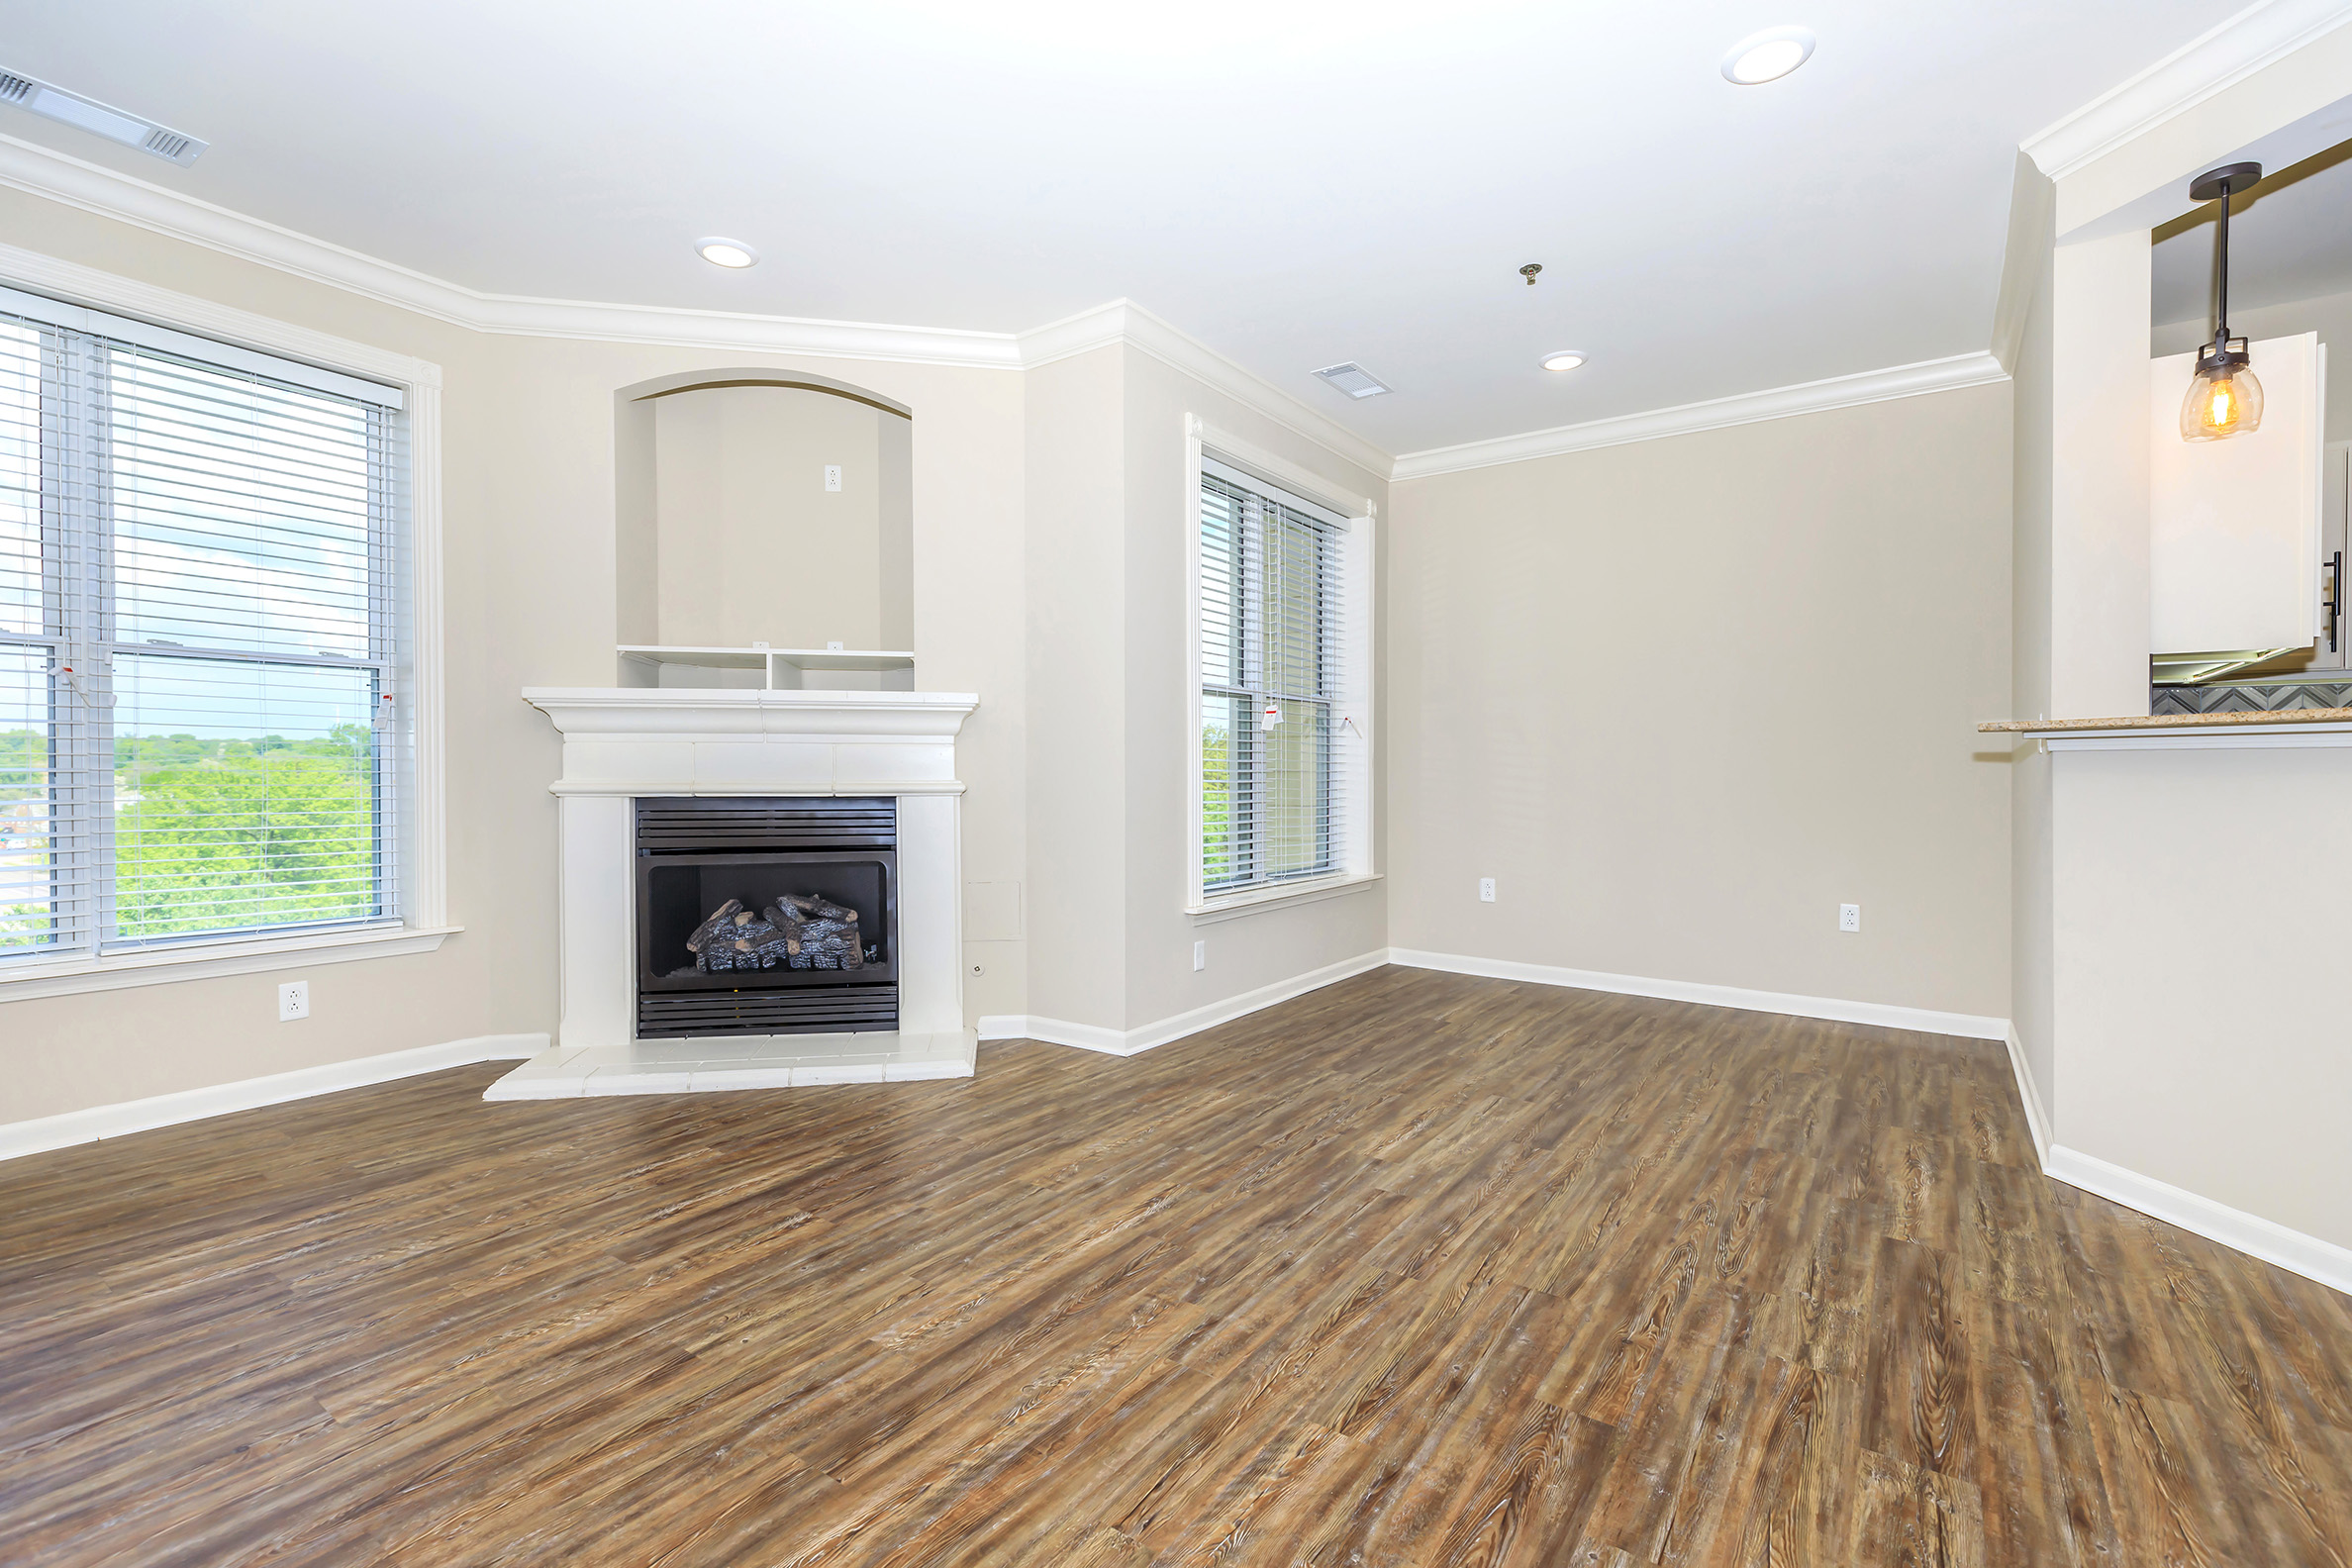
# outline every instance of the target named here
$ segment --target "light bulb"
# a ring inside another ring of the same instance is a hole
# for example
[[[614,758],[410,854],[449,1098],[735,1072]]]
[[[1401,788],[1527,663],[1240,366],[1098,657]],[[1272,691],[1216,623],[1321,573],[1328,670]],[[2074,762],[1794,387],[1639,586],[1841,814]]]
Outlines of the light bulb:
[[[2213,441],[2250,433],[2259,427],[2263,410],[2263,390],[2252,370],[2242,365],[2196,376],[2183,401],[2179,433],[2188,441]]]

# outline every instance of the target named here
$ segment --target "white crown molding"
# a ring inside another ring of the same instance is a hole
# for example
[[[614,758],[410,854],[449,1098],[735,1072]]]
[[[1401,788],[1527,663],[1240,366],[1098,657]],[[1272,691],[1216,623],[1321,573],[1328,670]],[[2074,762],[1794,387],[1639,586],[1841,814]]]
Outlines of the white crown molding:
[[[1125,343],[1253,410],[1378,478],[1398,480],[1982,384],[2007,374],[1991,353],[1980,352],[1415,453],[1400,458],[1125,298],[1021,334],[1008,334],[483,294],[18,139],[0,135],[0,184],[466,329],[485,333],[997,369],[1029,369],[1115,343]],[[205,328],[204,313],[182,310],[183,297],[156,289],[173,303],[149,308],[177,325]]]
[[[1195,340],[1130,300],[1120,299],[1020,335],[1022,366],[1032,369],[1109,344],[1123,342],[1252,409],[1354,465],[1384,480],[1391,474],[1391,455],[1340,424]]]
[[[1990,351],[2004,370],[2013,374],[2028,318],[2049,258],[2055,220],[2055,186],[2022,151],[2016,155],[2001,278],[1992,329]]]
[[[1021,369],[1015,335],[958,330],[728,313],[683,309],[483,295],[481,315],[469,324],[487,333],[993,369]]]
[[[491,1060],[529,1058],[548,1048],[547,1034],[486,1035],[344,1061],[0,1126],[0,1160],[343,1090]]]
[[[2352,4],[2344,0],[2263,0],[2231,17],[2100,97],[2025,140],[2020,147],[2054,181],[2085,167],[2124,144],[2238,83],[2352,19]]]
[[[11,245],[0,244],[0,280],[23,291],[185,331],[233,344],[409,388],[439,388],[443,382],[440,364],[324,333]]]
[[[1396,458],[1393,482],[1568,453],[1988,384],[2008,379],[2008,373],[1990,351],[1979,351],[1586,423],[1408,453]]]
[[[481,293],[11,137],[0,135],[0,184],[460,327],[490,333],[1009,369],[1020,368],[1017,338],[1009,334],[544,299]]]
[[[0,184],[469,330],[486,333],[995,369],[1028,369],[1119,341],[1129,343],[1383,479],[1389,474],[1389,453],[1133,303],[1121,299],[1022,335],[487,294],[355,251],[13,137],[0,135]],[[175,324],[203,326],[184,314]]]

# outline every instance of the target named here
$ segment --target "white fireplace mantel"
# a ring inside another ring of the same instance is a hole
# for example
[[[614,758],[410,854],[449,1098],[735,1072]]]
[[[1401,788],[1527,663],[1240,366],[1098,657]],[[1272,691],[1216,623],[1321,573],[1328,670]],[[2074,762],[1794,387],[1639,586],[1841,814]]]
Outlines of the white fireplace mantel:
[[[561,1025],[554,1046],[492,1086],[491,1099],[548,1098],[966,1076],[974,1069],[974,1036],[963,1023],[959,807],[953,743],[977,696],[931,692],[649,688],[529,688],[523,698],[546,714],[563,737],[562,774],[549,788],[560,798]],[[899,1029],[896,1032],[739,1036],[639,1041],[635,1027],[635,799],[641,797],[728,796],[889,796],[897,801]]]
[[[556,795],[807,794],[858,795],[962,793],[953,768],[953,741],[979,698],[967,693],[647,688],[527,688],[523,698],[547,714],[564,738],[563,776],[551,787]]]

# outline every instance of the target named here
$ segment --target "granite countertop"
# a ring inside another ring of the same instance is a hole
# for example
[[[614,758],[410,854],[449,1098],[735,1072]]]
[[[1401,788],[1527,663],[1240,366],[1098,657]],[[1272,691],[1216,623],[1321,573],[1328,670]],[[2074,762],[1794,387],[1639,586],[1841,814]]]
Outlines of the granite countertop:
[[[2101,731],[2132,731],[2288,725],[2352,723],[2352,708],[2295,709],[2100,718],[2076,720],[2007,720],[1979,723],[1978,732],[2037,734]]]

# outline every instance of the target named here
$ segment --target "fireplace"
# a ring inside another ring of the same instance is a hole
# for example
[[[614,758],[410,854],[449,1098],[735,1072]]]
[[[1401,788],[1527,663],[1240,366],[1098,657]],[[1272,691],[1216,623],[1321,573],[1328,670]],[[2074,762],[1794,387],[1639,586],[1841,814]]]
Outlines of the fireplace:
[[[978,699],[962,693],[697,688],[532,688],[524,694],[563,735],[558,851],[561,1023],[549,1048],[490,1086],[492,1100],[743,1090],[971,1077],[977,1037],[965,1019],[957,735]],[[688,941],[733,900],[755,918],[724,938],[747,962],[704,963]],[[791,925],[817,926],[808,968],[790,967]],[[847,965],[843,932],[855,926],[858,963]],[[809,901],[788,920],[781,905],[787,894]]]
[[[635,803],[637,1038],[887,1031],[899,1029],[897,802],[891,797],[639,797]]]

